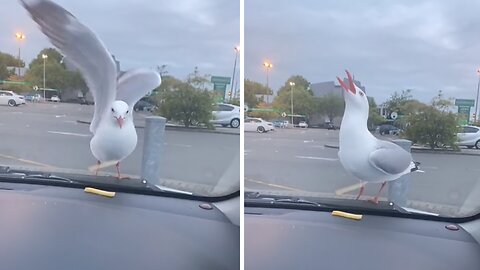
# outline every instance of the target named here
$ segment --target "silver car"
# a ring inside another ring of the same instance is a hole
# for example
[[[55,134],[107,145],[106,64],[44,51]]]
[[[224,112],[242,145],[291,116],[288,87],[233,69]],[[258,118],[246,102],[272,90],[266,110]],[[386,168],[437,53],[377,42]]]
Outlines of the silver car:
[[[0,90],[0,105],[7,105],[13,107],[13,106],[17,106],[23,104],[25,104],[25,101],[24,96],[16,94],[15,92],[11,91],[4,90]]]
[[[213,118],[210,122],[213,124],[217,124],[221,125],[225,127],[229,126],[233,128],[238,128],[240,125],[240,107],[235,105],[222,103],[218,103],[212,113]]]
[[[466,147],[471,148],[475,147],[476,149],[480,149],[480,128],[475,126],[462,126],[459,133],[457,133],[458,143],[459,146],[468,146]]]

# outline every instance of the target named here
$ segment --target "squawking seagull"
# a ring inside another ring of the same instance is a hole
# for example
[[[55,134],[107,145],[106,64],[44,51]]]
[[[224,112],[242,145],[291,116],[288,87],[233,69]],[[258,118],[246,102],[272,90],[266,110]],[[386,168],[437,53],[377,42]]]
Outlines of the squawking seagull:
[[[147,69],[134,69],[118,75],[116,65],[111,55],[102,42],[93,32],[79,21],[69,12],[60,6],[48,0],[21,0],[22,4],[52,43],[82,74],[94,99],[94,114],[90,126],[90,130],[93,134],[90,144],[90,150],[99,163],[116,162],[118,177],[120,179],[119,163],[134,151],[137,143],[137,136],[133,121],[133,105],[149,92],[160,85],[161,81],[160,75],[155,71]]]
[[[345,170],[361,181],[362,185],[359,193],[356,199],[359,199],[363,192],[365,183],[382,183],[380,190],[372,200],[373,202],[378,203],[378,198],[387,181],[392,181],[398,179],[403,175],[415,171],[419,171],[418,162],[414,162],[410,153],[399,146],[391,142],[378,139],[370,133],[367,127],[367,122],[369,114],[369,103],[366,95],[361,89],[356,86],[350,73],[346,71],[349,83],[347,86],[344,81],[337,77],[340,84],[344,91],[345,110],[340,129],[338,157]]]

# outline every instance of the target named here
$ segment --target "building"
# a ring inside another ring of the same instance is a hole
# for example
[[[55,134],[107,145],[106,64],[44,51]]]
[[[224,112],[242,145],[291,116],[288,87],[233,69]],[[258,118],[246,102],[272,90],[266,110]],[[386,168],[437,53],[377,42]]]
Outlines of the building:
[[[343,98],[343,94],[344,92],[340,85],[337,81],[327,81],[325,82],[314,83],[310,84],[310,89],[315,97],[321,97],[330,94],[337,95]],[[316,114],[311,115],[309,119],[309,124],[312,126],[323,125],[324,123],[329,121],[328,117],[319,113],[314,113]],[[366,93],[365,85],[364,87],[360,81],[354,80],[356,86]],[[341,121],[341,117],[338,117],[333,120],[334,125],[340,125]],[[344,81],[348,86],[348,80],[344,77]]]

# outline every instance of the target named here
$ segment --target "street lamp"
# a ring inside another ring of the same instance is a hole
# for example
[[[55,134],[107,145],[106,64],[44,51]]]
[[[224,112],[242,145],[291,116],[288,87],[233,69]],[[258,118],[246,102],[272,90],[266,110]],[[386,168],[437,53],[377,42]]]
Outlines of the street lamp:
[[[266,84],[267,92],[269,88],[269,71],[273,66],[272,62],[271,64],[268,60],[263,63],[264,67],[265,65],[267,78]],[[266,101],[267,105],[269,103],[268,96],[267,94],[267,103]]]
[[[293,92],[295,84],[294,82],[289,82],[289,83],[291,87],[291,122],[293,126]]]
[[[232,97],[236,96],[236,93],[233,96],[234,83],[235,79],[236,64],[238,55],[240,50],[240,48],[239,46],[235,46],[234,48],[235,52],[235,58],[233,72],[231,84],[230,99],[231,101]],[[236,91],[236,89],[234,90]]]
[[[22,33],[21,32],[17,32],[15,35],[16,39],[19,40],[18,57],[18,62],[19,60],[18,67],[18,74],[19,78],[21,74],[20,67],[21,69],[21,56],[20,52],[21,42],[24,38],[25,40],[25,35]]]
[[[43,62],[43,90],[44,100],[46,100],[45,92],[46,78],[46,71],[45,66],[46,60],[48,57],[48,55],[44,54],[42,54]]]

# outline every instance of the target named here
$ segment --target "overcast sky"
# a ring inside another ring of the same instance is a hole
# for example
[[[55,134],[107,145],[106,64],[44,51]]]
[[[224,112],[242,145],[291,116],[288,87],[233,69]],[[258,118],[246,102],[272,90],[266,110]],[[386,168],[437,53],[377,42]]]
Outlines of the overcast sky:
[[[122,69],[167,65],[167,70],[170,75],[183,79],[198,66],[201,73],[224,76],[232,76],[235,54],[234,47],[240,42],[239,25],[239,1],[219,0],[178,0],[174,1],[160,0],[116,0],[88,1],[54,0],[59,4],[76,16],[80,21],[94,31],[103,41],[112,54],[121,62]],[[53,47],[40,31],[17,0],[1,0],[0,15],[0,51],[18,55],[18,41],[14,38],[15,32],[20,31],[26,35],[26,39],[22,42],[21,49],[22,59],[29,63],[44,47]]]
[[[448,97],[467,98],[476,98],[478,78],[476,71],[480,66],[480,1],[365,1],[327,1],[245,0],[245,78],[265,83],[266,74],[262,64],[265,59],[269,59],[274,66],[270,74],[270,85],[275,91],[292,75],[297,74],[302,75],[312,83],[335,80],[335,76],[344,76],[344,70],[348,68],[366,87],[367,93],[382,103],[394,90],[413,89],[414,97],[428,103],[441,88]]]

